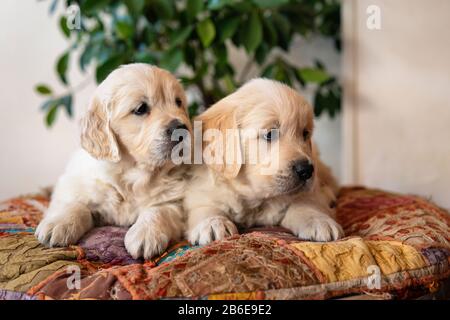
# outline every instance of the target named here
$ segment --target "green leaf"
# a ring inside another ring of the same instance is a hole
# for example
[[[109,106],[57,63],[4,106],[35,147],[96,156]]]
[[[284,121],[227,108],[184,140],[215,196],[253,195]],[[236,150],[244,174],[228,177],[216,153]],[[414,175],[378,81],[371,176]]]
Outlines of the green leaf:
[[[52,94],[52,90],[45,84],[38,84],[35,88],[36,91],[42,95],[50,95]]]
[[[50,99],[46,101],[41,105],[40,109],[44,111],[48,111],[55,103],[55,100],[54,99]]]
[[[94,57],[97,51],[97,47],[93,44],[92,43],[88,43],[85,47],[80,56],[79,60],[79,64],[82,71],[85,71],[85,69],[89,64]]]
[[[271,78],[289,85],[292,85],[292,81],[295,76],[293,75],[289,69],[289,67],[283,60],[277,59],[274,63],[267,65],[263,71],[263,77]]]
[[[59,0],[53,0],[50,6],[49,11],[50,14],[53,14],[56,10]]]
[[[257,49],[255,53],[255,58],[258,64],[261,65],[264,63],[270,51],[270,49],[267,43],[263,42]]]
[[[204,4],[203,0],[187,0],[186,8],[187,12],[188,19],[191,21],[196,18],[197,15],[203,10]]]
[[[280,65],[278,65],[275,70],[274,79],[288,85],[292,85],[291,78],[290,80],[289,74],[285,68],[284,68]]]
[[[230,67],[229,66],[227,63],[223,63],[217,62],[213,69],[214,70],[214,74],[213,75],[214,79],[220,79],[229,74]]]
[[[140,16],[145,6],[145,0],[126,0],[124,1],[129,13],[134,17],[136,18]]]
[[[258,7],[263,8],[267,8],[276,7],[289,3],[289,0],[252,0],[252,2],[256,4]]]
[[[220,22],[218,26],[218,30],[220,31],[220,42],[224,42],[227,39],[232,37],[235,33],[238,27],[240,19],[239,17],[232,16]]]
[[[315,58],[314,65],[317,67],[315,68],[321,69],[325,69],[325,68],[324,64],[320,61],[316,59]]]
[[[298,67],[292,66],[290,66],[291,70],[291,72],[294,76],[295,79],[299,82],[303,89],[306,85],[306,83],[305,81],[300,74],[300,73],[297,68]]]
[[[93,31],[90,35],[89,43],[96,44],[100,44],[104,42],[106,38],[105,32],[103,29],[100,29]]]
[[[98,11],[103,8],[109,4],[110,0],[86,0],[83,2],[81,2],[81,8],[80,6],[81,12],[84,12],[88,14],[92,14]]]
[[[198,24],[196,29],[202,43],[205,48],[210,46],[209,45],[211,44],[215,37],[216,33],[215,27],[211,19],[207,18]]]
[[[67,18],[64,16],[62,16],[59,21],[60,29],[62,31],[66,38],[69,38],[70,36],[70,30],[67,25]]]
[[[198,110],[199,106],[197,102],[193,102],[193,103],[189,105],[188,110],[189,116],[191,119],[195,117],[198,113]]]
[[[97,83],[99,83],[103,81],[112,71],[118,67],[123,63],[124,59],[123,55],[114,55],[108,59],[103,63],[96,68],[96,79]]]
[[[205,62],[203,62],[203,63],[200,67],[195,70],[196,72],[194,77],[195,81],[202,81],[202,78],[207,74],[209,65]]]
[[[289,43],[291,39],[290,32],[291,29],[289,20],[284,16],[283,15],[276,12],[274,12],[272,18],[273,23],[275,28],[278,32],[278,45],[285,50],[289,50]]]
[[[96,52],[95,56],[98,65],[105,63],[107,60],[114,56],[116,56],[114,48],[111,47],[106,45],[102,44],[99,48],[98,52]]]
[[[339,87],[329,88],[319,87],[315,94],[314,101],[314,108],[315,116],[320,116],[322,112],[328,111],[329,115],[333,118],[340,109],[341,99],[341,90]]]
[[[56,118],[57,113],[58,109],[58,105],[56,103],[52,103],[54,104],[52,105],[47,113],[45,121],[47,126],[50,127],[53,125]]]
[[[67,52],[62,55],[59,58],[56,65],[56,70],[60,79],[64,84],[68,84],[66,76],[67,71],[69,62],[69,52]]]
[[[326,99],[325,97],[321,95],[320,91],[317,91],[314,97],[314,102],[313,100],[314,106],[314,114],[316,117],[320,116],[323,111],[326,107]]]
[[[321,84],[328,80],[330,77],[328,73],[323,70],[319,69],[309,68],[305,68],[298,70],[298,72],[301,78],[306,82]]]
[[[155,55],[151,52],[147,50],[145,51],[137,52],[135,55],[135,59],[134,57],[135,62],[140,62],[144,63],[153,64],[156,62]]]
[[[262,41],[262,28],[260,19],[258,13],[255,11],[251,13],[251,14],[245,26],[242,31],[243,33],[243,44],[246,49],[248,53],[253,53]]]
[[[191,34],[194,27],[192,26],[187,26],[180,30],[178,30],[175,32],[173,34],[170,40],[170,46],[173,47],[177,46],[183,43],[188,39]]]
[[[275,65],[273,64],[269,64],[271,65],[266,66],[262,72],[262,77],[269,78],[273,78],[273,77],[275,70]]]
[[[213,10],[218,10],[231,3],[233,1],[231,0],[209,0],[208,5],[208,9]]]
[[[172,72],[175,72],[176,70],[183,60],[184,56],[182,51],[178,49],[173,49],[173,50],[166,52],[162,58],[160,62],[160,66],[163,68]]]
[[[54,122],[56,117],[57,111],[58,110],[60,106],[64,107],[69,117],[73,117],[72,104],[73,99],[71,93],[60,98],[47,100],[41,107],[42,110],[46,111],[46,124],[50,127]]]
[[[224,76],[223,79],[225,85],[226,91],[230,93],[236,90],[236,86],[231,75],[228,74]]]
[[[254,7],[251,1],[242,1],[240,2],[234,2],[233,5],[233,9],[243,14],[245,13],[249,13],[250,11],[254,10]]]
[[[277,32],[271,19],[263,19],[263,28],[264,38],[266,42],[272,46],[277,46],[278,42],[278,39]]]
[[[227,56],[228,58],[228,53],[227,48],[225,45],[221,44],[222,45],[218,45],[213,48],[213,52],[217,62],[221,64],[226,64],[228,61]]]
[[[196,48],[192,45],[187,45],[185,46],[184,47],[184,59],[186,64],[190,66],[195,70],[196,68],[196,56],[197,58]]]
[[[119,20],[121,21],[117,21],[115,25],[116,31],[118,38],[125,40],[127,40],[131,38],[134,32],[132,24],[130,22],[123,20]]]
[[[142,33],[143,42],[147,44],[150,44],[154,42],[157,36],[155,30],[150,26],[146,26]]]
[[[72,105],[72,94],[71,96],[70,94],[65,96],[60,99],[59,103],[63,105],[66,111],[70,118],[71,117],[73,116]]]
[[[167,20],[172,18],[174,14],[173,1],[163,0],[152,1],[154,8],[154,9],[158,18],[163,20]]]

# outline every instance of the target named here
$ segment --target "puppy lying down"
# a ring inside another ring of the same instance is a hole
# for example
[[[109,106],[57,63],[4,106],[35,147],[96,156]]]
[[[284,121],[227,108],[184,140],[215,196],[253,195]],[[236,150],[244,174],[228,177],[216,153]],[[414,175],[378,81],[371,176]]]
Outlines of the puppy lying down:
[[[222,239],[237,232],[236,224],[246,227],[280,225],[289,229],[301,239],[317,241],[329,241],[338,239],[343,236],[343,228],[333,219],[335,195],[338,186],[329,170],[320,160],[312,142],[313,124],[313,111],[306,101],[295,91],[286,85],[266,79],[254,79],[233,93],[218,102],[197,118],[202,124],[204,146],[203,157],[208,164],[193,167],[192,180],[187,187],[184,205],[188,213],[188,225],[187,236],[190,242],[204,245],[214,240]],[[215,135],[207,135],[211,128],[223,134]],[[255,145],[260,147],[255,155]],[[221,141],[220,137],[226,137],[225,142]],[[230,130],[236,134],[227,134]]]
[[[190,124],[186,109],[186,97],[180,84],[170,73],[153,66],[142,64],[130,64],[122,67],[112,72],[98,87],[82,123],[81,148],[73,157],[56,185],[49,208],[36,231],[36,235],[41,243],[51,246],[64,246],[76,243],[80,237],[94,226],[94,222],[124,226],[131,226],[125,237],[125,245],[131,256],[149,258],[160,253],[166,248],[170,240],[180,237],[183,232],[183,220],[182,200],[186,183],[184,166],[175,167],[171,159],[172,147],[179,142],[173,142],[171,138],[173,131],[177,129],[190,130]]]

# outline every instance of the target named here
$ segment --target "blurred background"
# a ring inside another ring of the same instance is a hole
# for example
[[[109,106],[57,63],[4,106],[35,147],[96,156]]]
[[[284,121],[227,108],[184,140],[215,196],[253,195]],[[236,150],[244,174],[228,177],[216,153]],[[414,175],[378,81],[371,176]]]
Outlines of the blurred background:
[[[188,91],[191,115],[195,115],[252,77],[265,76],[288,83],[304,94],[314,107],[316,115],[315,137],[325,162],[329,164],[341,182],[347,184],[360,184],[429,197],[443,207],[450,208],[450,198],[447,194],[450,187],[450,81],[450,2],[443,0],[373,0],[318,1],[306,0],[189,0],[171,1],[155,0],[99,1],[29,0],[23,1],[3,0],[0,9],[0,149],[2,153],[0,160],[0,198],[35,192],[41,187],[54,184],[72,153],[78,146],[78,122],[97,83],[120,64],[137,61],[157,64],[174,72],[183,82]]]

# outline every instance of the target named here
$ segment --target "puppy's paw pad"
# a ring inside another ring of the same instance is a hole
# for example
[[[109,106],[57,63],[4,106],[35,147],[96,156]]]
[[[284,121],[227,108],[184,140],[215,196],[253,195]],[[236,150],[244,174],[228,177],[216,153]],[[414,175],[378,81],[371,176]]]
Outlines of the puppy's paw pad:
[[[124,240],[125,246],[129,254],[135,259],[142,257],[145,259],[149,259],[164,252],[168,245],[170,240],[169,236],[153,227],[143,224],[135,223],[128,231],[125,236]]]
[[[220,216],[211,217],[203,221],[199,224],[193,229],[189,232],[188,237],[189,241],[193,244],[205,245],[210,243],[216,240],[221,240],[225,238],[238,233],[237,228],[234,223],[227,218]]]
[[[319,216],[317,217],[310,217],[303,222],[303,223],[299,225],[295,233],[300,239],[316,241],[322,242],[333,241],[337,240],[343,237],[344,233],[342,227],[334,220],[330,217],[326,216]]]

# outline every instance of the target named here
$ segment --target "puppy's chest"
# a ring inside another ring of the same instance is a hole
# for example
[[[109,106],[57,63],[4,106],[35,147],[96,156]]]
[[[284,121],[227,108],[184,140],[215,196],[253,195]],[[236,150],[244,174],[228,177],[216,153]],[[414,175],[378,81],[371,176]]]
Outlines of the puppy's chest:
[[[137,181],[133,184],[128,184],[113,182],[101,182],[101,199],[95,199],[92,210],[96,219],[98,224],[111,224],[123,226],[128,226],[133,224],[137,219],[140,214],[153,207],[160,206],[167,204],[178,204],[182,201],[184,186],[184,181],[177,179],[155,179],[151,181]]]

